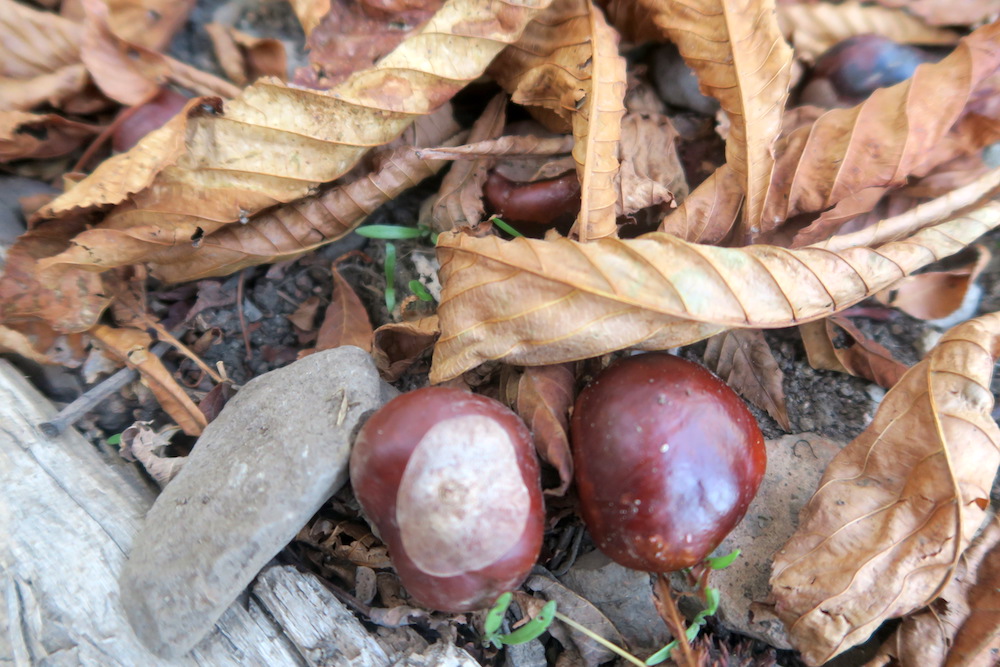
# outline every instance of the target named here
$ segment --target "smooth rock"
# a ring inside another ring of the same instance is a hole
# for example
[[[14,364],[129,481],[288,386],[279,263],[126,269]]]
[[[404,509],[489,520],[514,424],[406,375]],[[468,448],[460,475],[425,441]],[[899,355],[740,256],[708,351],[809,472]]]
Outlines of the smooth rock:
[[[397,392],[381,380],[368,353],[351,346],[315,353],[290,365],[255,378],[241,389],[200,437],[181,473],[170,482],[149,511],[120,578],[122,603],[133,629],[145,645],[160,656],[180,656],[195,645],[268,561],[283,548],[318,509],[346,480],[351,442],[359,426],[374,411]]]
[[[634,653],[641,655],[651,654],[670,641],[671,636],[655,607],[650,573],[630,569],[615,563],[599,551],[593,551],[578,559],[567,573],[559,579],[562,583],[598,608],[619,630]]]
[[[718,101],[702,93],[696,74],[684,61],[676,47],[672,44],[666,43],[655,48],[651,58],[650,69],[654,84],[662,100],[673,107],[692,110],[707,115],[714,115],[720,106]]]
[[[713,555],[724,555],[739,547],[741,554],[728,568],[711,573],[710,585],[720,589],[721,595],[718,617],[727,627],[783,649],[791,648],[784,626],[773,612],[769,602],[770,590],[769,581],[773,556],[787,541],[796,529],[800,510],[812,496],[828,463],[846,443],[837,442],[813,433],[800,433],[767,442],[767,470],[759,491],[742,522],[729,534]]]

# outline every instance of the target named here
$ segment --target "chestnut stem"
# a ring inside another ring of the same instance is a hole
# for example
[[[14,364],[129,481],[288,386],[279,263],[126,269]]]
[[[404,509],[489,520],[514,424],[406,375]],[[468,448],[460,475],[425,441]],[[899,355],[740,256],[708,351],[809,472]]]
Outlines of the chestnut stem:
[[[663,607],[666,612],[668,624],[677,641],[677,646],[681,655],[681,659],[677,661],[685,667],[697,667],[697,663],[692,652],[688,638],[685,625],[673,596],[673,590],[665,574],[660,574]]]
[[[638,658],[625,650],[561,613],[556,611],[554,617],[573,629],[585,635],[627,661],[640,667],[646,667],[646,664]]]

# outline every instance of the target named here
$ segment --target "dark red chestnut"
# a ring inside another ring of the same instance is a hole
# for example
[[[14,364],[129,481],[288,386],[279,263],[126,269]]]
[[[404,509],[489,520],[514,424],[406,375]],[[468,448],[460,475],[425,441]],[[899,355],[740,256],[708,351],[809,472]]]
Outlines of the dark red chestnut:
[[[386,404],[365,423],[354,444],[349,468],[354,491],[363,511],[389,548],[390,556],[405,588],[418,602],[430,608],[448,611],[467,611],[490,606],[501,593],[521,585],[536,561],[542,542],[544,514],[538,464],[530,433],[518,416],[497,401],[458,389],[431,387],[403,394]]]
[[[568,230],[579,211],[581,199],[579,178],[574,171],[555,178],[526,183],[511,181],[496,171],[492,171],[484,185],[484,195],[491,210],[500,216],[504,221],[517,225],[520,232],[540,236],[548,228],[565,225]]]
[[[818,58],[800,97],[803,103],[829,107],[853,106],[867,99],[876,89],[890,86],[910,78],[919,64],[941,60],[942,54],[895,42],[878,34],[862,34],[841,41]]]
[[[648,353],[624,359],[611,365],[580,393],[575,404],[571,427],[575,474],[583,517],[598,547],[618,563],[637,570],[665,572],[692,566],[710,554],[743,517],[761,482],[767,462],[764,441],[758,425],[743,402],[725,383],[700,365],[663,353]]]

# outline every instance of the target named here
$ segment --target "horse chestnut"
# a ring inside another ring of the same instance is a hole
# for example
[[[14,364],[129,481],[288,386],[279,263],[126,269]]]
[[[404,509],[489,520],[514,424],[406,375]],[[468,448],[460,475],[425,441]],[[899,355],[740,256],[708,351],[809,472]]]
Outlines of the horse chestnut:
[[[742,400],[722,381],[701,366],[669,354],[651,353],[626,358],[605,369],[576,399],[570,430],[581,513],[598,547],[616,562],[637,570],[665,572],[692,566],[707,556],[742,519],[763,478],[766,462],[764,440],[757,424]]]
[[[503,592],[521,585],[537,559],[542,541],[544,514],[538,464],[530,433],[518,416],[495,400],[458,389],[430,387],[400,395],[381,408],[365,423],[355,441],[349,468],[353,489],[362,509],[388,547],[390,556],[403,584],[415,600],[427,607],[447,611],[466,611],[487,607]]]

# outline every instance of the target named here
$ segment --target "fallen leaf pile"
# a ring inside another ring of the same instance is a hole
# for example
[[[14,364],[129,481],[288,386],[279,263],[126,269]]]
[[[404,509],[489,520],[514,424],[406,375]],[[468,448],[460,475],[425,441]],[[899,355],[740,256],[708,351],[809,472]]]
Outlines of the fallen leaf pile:
[[[790,542],[774,557],[772,585],[776,610],[808,664],[819,664],[866,640],[887,618],[907,618],[881,654],[885,660],[934,655],[922,664],[973,664],[996,645],[996,587],[1000,578],[993,533],[979,537],[1000,455],[990,382],[1000,339],[1000,314],[985,315],[955,327],[912,369],[852,324],[848,311],[866,299],[929,321],[957,311],[991,254],[975,240],[1000,225],[1000,174],[983,150],[1000,140],[1000,16],[994,1],[882,0],[876,4],[762,0],[459,0],[394,3],[292,0],[308,41],[308,64],[289,74],[284,44],[218,22],[206,27],[228,82],[164,53],[194,2],[64,0],[58,13],[0,0],[0,161],[6,170],[58,183],[63,194],[32,206],[28,229],[6,253],[0,283],[0,350],[54,364],[91,343],[139,372],[178,427],[195,435],[207,424],[205,414],[151,348],[151,332],[171,342],[168,323],[151,322],[144,299],[147,275],[165,285],[232,274],[252,266],[290,261],[351,233],[379,206],[446,168],[438,192],[420,212],[421,235],[437,234],[437,312],[415,308],[413,296],[375,325],[336,263],[329,269],[334,295],[325,309],[314,295],[291,315],[303,353],[349,344],[370,349],[385,377],[396,380],[432,347],[431,381],[477,386],[492,381],[532,428],[539,452],[557,473],[549,494],[562,496],[573,480],[566,430],[580,362],[627,349],[662,350],[709,339],[705,363],[789,431],[781,372],[760,330],[799,326],[812,366],[856,375],[890,389],[869,428],[833,460]],[[802,105],[798,96],[827,49],[872,32],[924,53],[912,74],[870,92],[858,104]],[[699,84],[685,93],[720,109],[714,117],[663,103],[681,79],[661,81],[645,52],[668,42]],[[150,112],[166,88],[189,97],[125,152],[109,154],[108,138]],[[913,643],[931,624],[935,602],[957,608],[925,654]],[[970,247],[963,264],[921,271]],[[470,121],[466,93],[485,90]],[[501,208],[517,235],[490,219]]]

